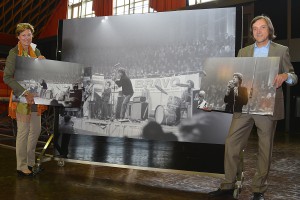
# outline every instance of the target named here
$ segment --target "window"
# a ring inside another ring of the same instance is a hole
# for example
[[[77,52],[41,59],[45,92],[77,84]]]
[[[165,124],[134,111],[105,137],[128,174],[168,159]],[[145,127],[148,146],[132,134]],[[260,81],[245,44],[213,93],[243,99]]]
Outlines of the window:
[[[213,1],[214,0],[189,0],[189,6],[202,3]]]
[[[154,12],[154,10],[149,7],[149,0],[113,0],[113,15],[119,15],[130,14],[145,13]]]
[[[149,7],[149,0],[113,0],[113,15],[135,14],[140,13],[146,13],[155,12],[153,9]],[[94,11],[92,10],[93,0],[69,0],[68,11],[68,19],[77,18],[95,17]]]
[[[93,9],[92,11],[93,0],[69,0],[68,11],[68,19],[77,18],[81,18],[94,17],[95,15]]]

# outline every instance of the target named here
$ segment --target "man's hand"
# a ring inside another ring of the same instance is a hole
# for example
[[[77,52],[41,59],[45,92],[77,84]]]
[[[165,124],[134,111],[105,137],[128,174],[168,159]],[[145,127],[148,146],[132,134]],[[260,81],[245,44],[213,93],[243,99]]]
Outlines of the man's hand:
[[[277,88],[281,87],[284,81],[285,82],[288,78],[288,74],[284,73],[285,74],[280,74],[276,75],[276,76],[273,82],[273,85]]]
[[[227,85],[228,88],[230,89],[234,87],[234,83],[233,80],[230,80]]]
[[[34,95],[32,93],[28,92],[27,91],[24,95],[28,104],[31,105],[35,103],[34,100]]]

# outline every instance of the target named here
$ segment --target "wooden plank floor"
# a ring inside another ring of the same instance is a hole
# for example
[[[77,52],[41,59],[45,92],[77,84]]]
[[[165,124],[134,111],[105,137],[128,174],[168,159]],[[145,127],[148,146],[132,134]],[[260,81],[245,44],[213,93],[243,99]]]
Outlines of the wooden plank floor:
[[[64,167],[57,166],[57,162],[52,160],[43,164],[46,170],[34,178],[20,178],[16,176],[15,167],[15,150],[0,147],[0,158],[1,162],[0,169],[0,199],[106,199],[118,199],[122,200],[129,199],[169,199],[173,200],[214,199],[208,197],[207,193],[217,188],[221,180],[221,177],[214,177],[196,173],[185,173],[165,172],[93,165],[70,163],[68,161]],[[300,200],[300,134],[289,135],[277,132],[275,137],[273,159],[269,179],[269,188],[265,195],[267,199],[274,200],[280,200],[284,199],[293,200]],[[158,167],[153,164],[158,153],[164,152],[167,148],[155,143],[154,148],[152,159],[148,158],[145,144],[135,143],[128,145],[140,147],[141,152],[135,152],[134,147],[129,150],[123,150],[122,145],[132,142],[126,139],[122,142],[115,142],[114,139],[106,139],[108,143],[116,143],[115,148],[109,145],[104,148],[105,144],[105,140],[101,139],[101,143],[94,143],[101,146],[97,149],[105,152],[95,153],[85,145],[80,146],[88,141],[73,137],[71,141],[77,144],[77,150],[70,148],[70,157],[75,156],[82,157],[82,159],[98,158],[115,163],[132,164],[141,165],[144,161],[151,167]],[[240,197],[243,200],[249,199],[251,195],[251,178],[255,172],[257,145],[257,138],[255,134],[252,134],[245,152],[245,178],[244,187]],[[14,138],[0,136],[0,144],[14,145]],[[174,163],[174,157],[167,156],[159,156],[159,158],[165,158],[164,162],[155,162],[158,163]],[[118,155],[118,151],[125,155],[132,155],[119,161],[120,157],[115,158],[114,155]],[[179,166],[198,165],[190,161]],[[0,133],[6,133],[2,128]],[[172,165],[166,165],[165,168],[167,168]],[[188,152],[194,150],[192,147]],[[169,148],[174,148],[171,144]]]

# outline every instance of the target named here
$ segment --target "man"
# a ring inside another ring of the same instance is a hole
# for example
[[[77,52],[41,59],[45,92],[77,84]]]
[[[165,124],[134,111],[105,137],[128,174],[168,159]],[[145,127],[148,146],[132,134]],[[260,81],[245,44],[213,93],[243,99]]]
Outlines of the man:
[[[191,80],[187,80],[186,84],[187,86],[187,87],[184,91],[181,97],[181,108],[179,107],[176,111],[176,122],[178,122],[179,124],[181,116],[183,116],[185,112],[187,114],[187,118],[189,118],[191,114],[190,115],[189,109],[191,105],[192,101],[192,93],[194,86],[194,82]],[[181,114],[180,109],[182,109],[182,113]]]
[[[134,92],[133,89],[131,81],[127,75],[126,76],[125,69],[119,69],[118,72],[118,76],[119,80],[116,80],[116,78],[113,79],[118,86],[118,87],[122,87],[122,93],[124,97],[124,99],[122,103],[121,108],[120,118],[123,119],[125,118],[125,114],[127,107],[128,104],[130,99],[133,95]]]
[[[102,101],[102,106],[101,104],[102,109],[101,118],[105,120],[108,119],[108,112],[109,102],[111,94],[111,90],[110,85],[111,87],[111,82],[109,81],[107,81],[105,85],[104,91],[103,91],[101,99]]]
[[[230,81],[229,82],[227,86],[227,90],[224,99],[225,104],[226,102],[225,111],[228,112],[232,113],[237,112],[242,112],[242,107],[248,103],[248,97],[247,88],[241,86],[243,77],[244,76],[240,73],[234,73],[233,75],[233,79]]]
[[[249,135],[254,124],[257,126],[258,141],[257,168],[252,182],[253,200],[264,200],[264,194],[267,189],[267,179],[270,168],[273,144],[273,139],[276,128],[277,120],[280,120],[284,118],[284,110],[282,85],[285,81],[288,85],[293,85],[297,83],[298,79],[294,72],[293,66],[290,61],[289,51],[288,47],[272,42],[275,37],[274,30],[271,20],[265,16],[257,16],[252,21],[250,25],[250,32],[255,41],[255,43],[240,50],[238,56],[241,57],[280,57],[279,73],[275,78],[273,84],[277,88],[276,93],[275,103],[273,116],[254,115],[235,112],[233,115],[231,126],[225,144],[225,160],[224,164],[225,170],[225,179],[218,190],[210,193],[211,196],[223,197],[225,195],[232,195],[234,190],[239,162],[239,154],[246,146]]]
[[[145,84],[142,91],[141,95],[143,98],[144,96],[146,100],[145,101],[149,103],[150,101],[150,92],[148,88],[147,89],[147,84]]]
[[[41,87],[42,87],[40,92],[40,96],[41,98],[45,98],[47,89],[48,89],[47,84],[44,79],[42,79],[42,83],[40,83]]]
[[[83,106],[83,117],[88,118],[92,117],[91,116],[90,109],[90,103],[92,96],[93,87],[94,83],[93,85],[89,79],[87,82],[87,84],[84,88],[83,103],[84,101]]]
[[[144,97],[145,97],[145,102],[149,103],[148,104],[146,109],[144,113],[143,112],[143,119],[147,118],[148,120],[148,116],[149,115],[145,116],[144,115],[151,113],[147,111],[151,111],[152,109],[152,104],[150,92],[148,88],[147,89],[147,84],[144,84],[144,88],[143,88],[141,96]]]
[[[197,108],[200,109],[204,109],[208,107],[207,102],[205,99],[205,95],[206,95],[205,91],[201,90],[199,92],[198,99],[199,97],[198,104]]]
[[[192,90],[194,87],[194,82],[191,80],[187,80],[186,85],[187,83],[187,89],[185,90],[184,91],[181,97],[181,101],[187,105],[190,105],[191,103],[192,94]]]

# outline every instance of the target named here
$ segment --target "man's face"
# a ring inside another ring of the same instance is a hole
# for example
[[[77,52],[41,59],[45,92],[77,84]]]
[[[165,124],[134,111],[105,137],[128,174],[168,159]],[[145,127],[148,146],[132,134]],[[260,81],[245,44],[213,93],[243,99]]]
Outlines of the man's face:
[[[121,78],[123,74],[121,73],[123,72],[118,72],[118,77]]]
[[[200,90],[199,94],[198,98],[199,96],[199,101],[202,102],[204,100],[205,94],[202,90],[201,92]]]
[[[239,80],[237,76],[233,76],[233,82],[235,86],[238,85],[239,85]]]
[[[203,95],[199,95],[199,100],[201,103],[204,99],[204,96]]]
[[[253,35],[254,38],[257,44],[258,45],[262,45],[262,46],[266,45],[269,40],[269,29],[267,23],[264,19],[259,19],[252,25]]]

